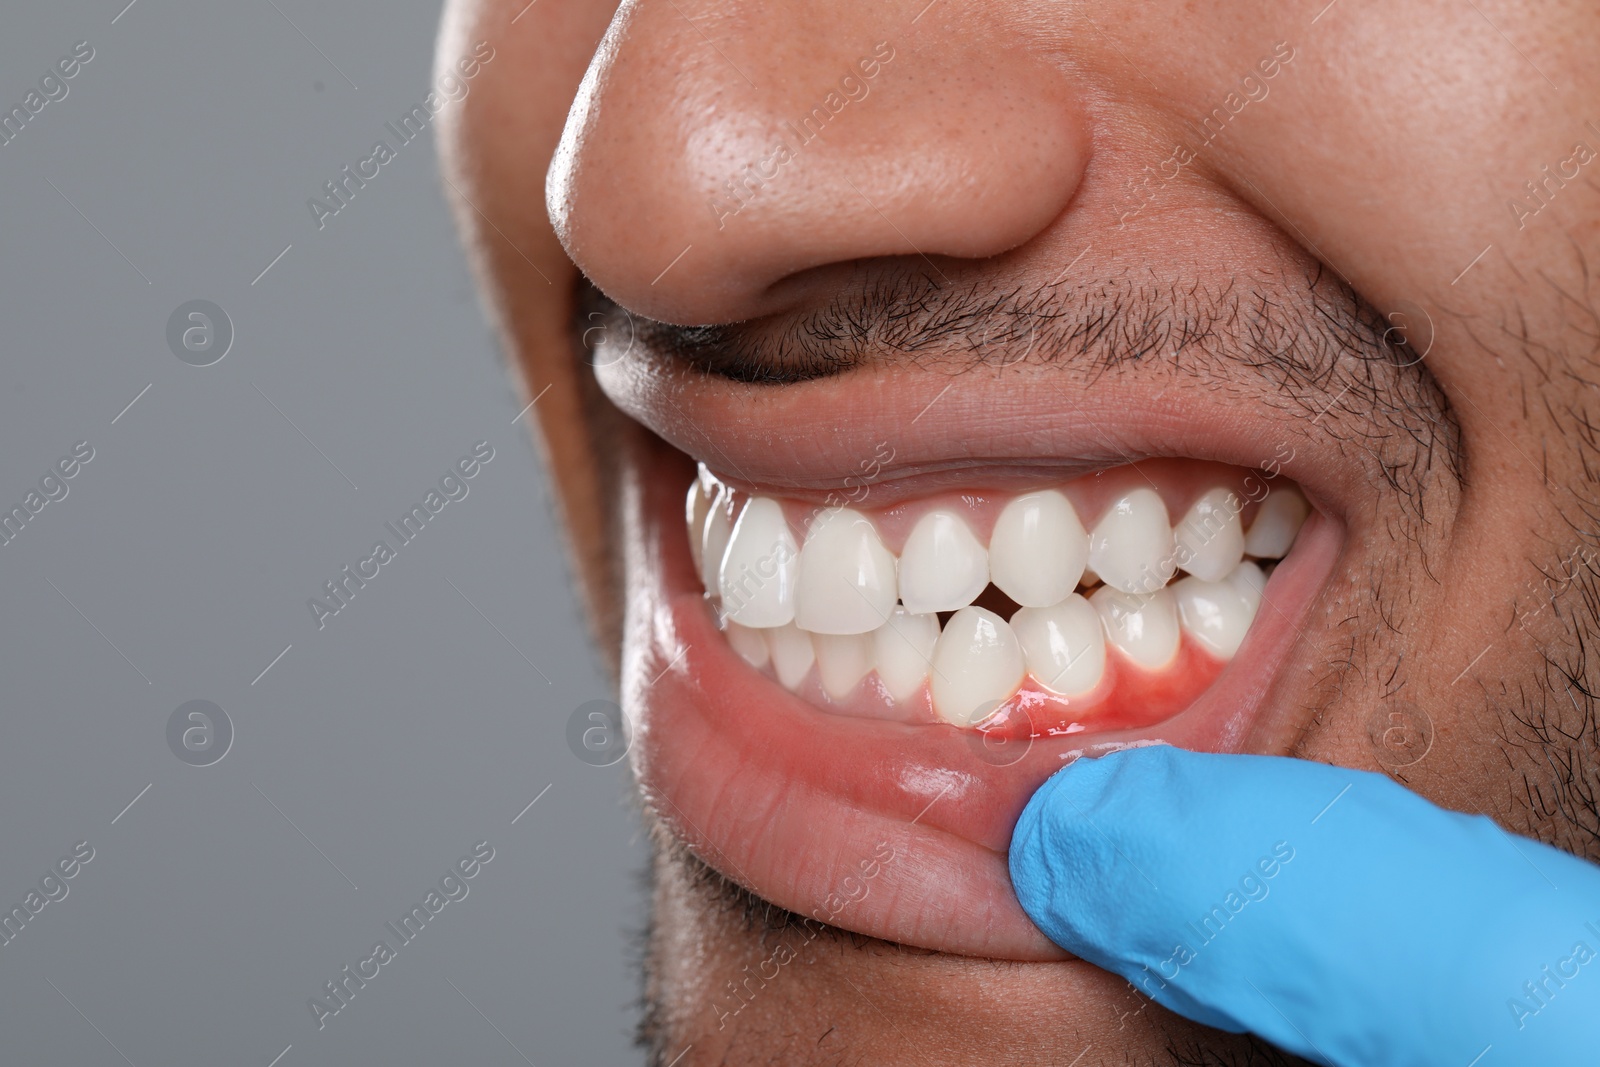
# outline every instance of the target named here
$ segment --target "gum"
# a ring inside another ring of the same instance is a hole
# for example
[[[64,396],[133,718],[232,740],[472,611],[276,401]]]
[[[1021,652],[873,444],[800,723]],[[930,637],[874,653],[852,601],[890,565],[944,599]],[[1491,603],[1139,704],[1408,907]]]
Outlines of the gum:
[[[1145,728],[1167,720],[1190,704],[1216,680],[1228,663],[1213,657],[1185,634],[1172,661],[1158,671],[1148,671],[1108,650],[1105,673],[1098,688],[1084,697],[1063,697],[1038,688],[1030,677],[1018,692],[972,729],[985,735],[1011,740],[1062,736],[1091,730],[1102,731]]]

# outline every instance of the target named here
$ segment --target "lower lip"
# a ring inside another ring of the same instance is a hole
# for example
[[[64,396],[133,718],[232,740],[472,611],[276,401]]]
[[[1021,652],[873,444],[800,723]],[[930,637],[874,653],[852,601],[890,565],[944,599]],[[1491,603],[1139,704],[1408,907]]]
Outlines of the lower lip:
[[[681,489],[694,475],[682,455],[655,444],[635,467],[624,693],[635,729],[634,764],[647,803],[702,860],[763,898],[799,915],[878,938],[946,952],[1021,960],[1061,959],[1065,955],[1033,926],[1014,899],[1005,860],[1011,831],[1026,801],[1043,781],[1075,755],[1152,739],[1208,751],[1241,751],[1272,706],[1273,690],[1343,543],[1340,526],[1314,511],[1290,555],[1273,573],[1258,614],[1268,625],[1254,627],[1234,659],[1192,705],[1154,726],[999,742],[979,731],[852,718],[821,712],[749,667],[726,643],[706,607],[683,535]]]

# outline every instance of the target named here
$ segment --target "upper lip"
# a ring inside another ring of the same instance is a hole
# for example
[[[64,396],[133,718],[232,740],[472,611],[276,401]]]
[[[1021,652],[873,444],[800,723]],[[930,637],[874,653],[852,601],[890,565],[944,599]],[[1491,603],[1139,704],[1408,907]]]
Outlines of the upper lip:
[[[1226,390],[1141,366],[1099,375],[1091,386],[1062,376],[1062,366],[1015,365],[950,373],[886,361],[848,374],[780,386],[742,384],[711,376],[658,357],[605,364],[597,373],[611,400],[669,444],[709,466],[722,480],[748,491],[823,503],[842,489],[865,487],[876,508],[967,483],[993,486],[1037,484],[1043,479],[1063,481],[1106,468],[1157,457],[1184,457],[1258,468],[1268,465],[1299,483],[1322,512],[1337,516],[1353,508],[1368,487],[1366,467],[1343,456],[1332,437],[1313,438],[1297,422],[1280,417],[1283,398],[1268,391],[1266,378],[1254,397],[1243,382]],[[878,463],[885,442],[892,446],[892,459]]]
[[[1248,389],[1185,388],[1181,373],[1152,362],[1104,372],[1089,386],[1065,365],[980,366],[955,374],[887,361],[841,375],[775,387],[737,383],[682,366],[646,349],[598,371],[610,398],[664,439],[641,446],[639,506],[632,512],[627,697],[643,728],[635,757],[647,799],[677,832],[725,875],[786,908],[875,936],[960,953],[1027,959],[1060,955],[1025,919],[1010,893],[1003,857],[1012,822],[1030,793],[1070,750],[1137,736],[1084,736],[1040,742],[1015,766],[998,767],[953,731],[824,716],[748,669],[718,641],[690,570],[682,530],[682,497],[697,458],[737,485],[755,492],[821,500],[855,478],[877,508],[958,484],[986,487],[1060,480],[1154,456],[1192,457],[1257,469],[1268,464],[1300,484],[1319,512],[1295,554],[1301,561],[1275,575],[1274,609],[1287,624],[1254,632],[1227,674],[1189,711],[1145,734],[1191,747],[1282,751],[1305,701],[1286,665],[1316,655],[1304,640],[1307,617],[1342,547],[1343,517],[1370,486],[1358,463],[1293,421],[1262,417],[1281,398]],[[840,916],[826,904],[857,857],[869,857],[883,840],[904,848],[903,863]],[[872,469],[862,464],[888,441],[894,458]]]

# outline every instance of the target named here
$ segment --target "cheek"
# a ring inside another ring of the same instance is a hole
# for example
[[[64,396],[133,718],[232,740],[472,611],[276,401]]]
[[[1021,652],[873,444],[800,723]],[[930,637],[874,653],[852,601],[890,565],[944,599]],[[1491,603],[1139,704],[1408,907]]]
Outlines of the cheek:
[[[596,412],[607,415],[606,404],[592,399],[591,369],[571,359],[569,296],[577,275],[554,235],[544,200],[545,176],[583,75],[618,5],[614,2],[528,3],[524,0],[448,0],[442,18],[434,76],[442,75],[483,41],[493,46],[494,56],[471,81],[471,90],[461,104],[445,109],[437,121],[443,168],[456,188],[445,187],[465,225],[464,240],[482,250],[486,294],[511,333],[511,343],[530,388],[522,403],[547,386],[551,391],[539,403],[538,431],[549,453],[570,541],[580,547],[580,576],[590,609],[598,618],[615,619],[609,546],[608,503],[594,487],[617,485],[617,477],[587,443],[593,434],[612,435],[624,430],[585,425]],[[603,648],[616,649],[618,642],[602,635]]]

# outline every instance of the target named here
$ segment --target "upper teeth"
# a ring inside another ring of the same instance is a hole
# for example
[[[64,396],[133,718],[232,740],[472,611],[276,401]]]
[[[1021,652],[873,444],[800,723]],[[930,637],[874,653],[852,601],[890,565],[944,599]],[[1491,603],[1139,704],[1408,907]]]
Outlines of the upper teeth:
[[[1238,566],[1244,555],[1245,543],[1239,508],[1229,502],[1237,499],[1231,492],[1218,488],[1203,494],[1190,508],[1174,532],[1176,544],[1188,558],[1180,567],[1193,576],[1210,581],[1220,581]],[[1252,529],[1260,527],[1259,515]],[[1294,494],[1268,494],[1287,497]]]
[[[702,530],[691,530],[701,544],[700,563],[703,585],[709,590],[718,588],[720,565],[731,534],[732,525],[731,512],[733,501],[732,491],[719,485],[706,504],[705,524]],[[693,495],[697,490],[691,489],[690,511],[695,510]]]
[[[741,500],[702,469],[685,502],[691,552],[704,585],[715,593],[731,645],[751,664],[772,670],[786,688],[797,691],[816,665],[821,690],[830,700],[843,701],[874,672],[882,694],[895,703],[919,700],[926,684],[936,716],[958,725],[975,725],[1013,694],[1030,676],[1039,689],[1071,698],[1099,687],[1111,647],[1125,661],[1150,671],[1171,663],[1185,634],[1216,658],[1229,659],[1243,642],[1260,604],[1265,573],[1244,556],[1275,560],[1287,553],[1310,508],[1295,486],[1280,484],[1267,494],[1249,531],[1242,529],[1240,497],[1220,486],[1201,495],[1173,527],[1160,493],[1140,486],[1113,499],[1089,532],[1071,502],[1060,490],[1028,492],[1008,501],[995,515],[986,546],[974,514],[946,505],[926,511],[910,526],[897,559],[870,516],[851,508],[824,508],[811,517],[801,544],[780,500],[756,496]],[[974,602],[990,583],[1021,607],[1009,621]],[[939,612],[955,612],[941,630]],[[1167,586],[1179,569],[1189,575]]]
[[[1063,494],[1052,490],[1020,496],[1009,503],[998,515],[991,538],[989,565],[991,579],[1000,590],[1023,607],[1043,607],[1059,603],[1073,592],[1083,577],[1089,553],[1088,538],[1073,507]]]
[[[804,547],[800,551],[794,619],[799,627],[812,633],[843,635],[867,633],[884,624],[897,603],[896,559],[882,541],[874,524],[863,514],[846,508],[830,508],[819,513],[809,527]]]
[[[1281,558],[1289,551],[1301,525],[1309,513],[1309,505],[1299,492],[1272,492],[1264,499],[1250,530],[1244,540],[1244,552],[1258,558]]]
[[[989,551],[976,537],[962,517],[949,510],[939,509],[926,514],[915,525],[901,553],[898,574],[900,600],[909,612],[921,614],[960,609],[972,603],[990,581]]]
[[[1107,585],[1126,593],[1147,594],[1163,588],[1175,568],[1173,535],[1164,503],[1154,490],[1140,487],[1115,500],[1089,536],[1088,563]]]
[[[798,550],[779,502],[771,498],[755,497],[747,503],[733,527],[720,563],[718,585],[727,619],[743,626],[769,628],[791,623],[796,614]]]

